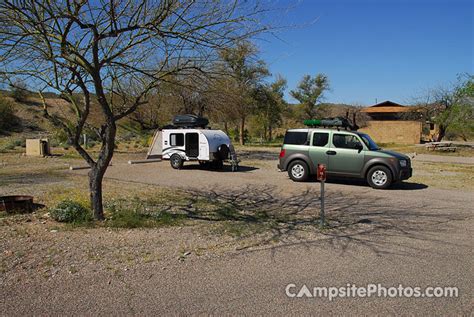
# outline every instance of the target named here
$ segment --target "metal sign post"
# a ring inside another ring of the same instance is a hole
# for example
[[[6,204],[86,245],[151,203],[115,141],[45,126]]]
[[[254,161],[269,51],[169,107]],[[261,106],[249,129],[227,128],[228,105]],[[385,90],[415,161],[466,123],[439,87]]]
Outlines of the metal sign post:
[[[325,223],[325,219],[324,200],[325,188],[324,188],[326,177],[326,165],[322,164],[318,164],[317,169],[317,178],[320,182],[321,183],[320,188],[321,188],[320,199],[321,204],[320,213],[320,227],[324,227]]]

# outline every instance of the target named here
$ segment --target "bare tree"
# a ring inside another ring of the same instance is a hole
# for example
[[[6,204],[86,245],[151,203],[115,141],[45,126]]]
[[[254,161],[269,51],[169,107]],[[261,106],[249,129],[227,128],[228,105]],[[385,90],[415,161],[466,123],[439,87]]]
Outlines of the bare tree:
[[[0,75],[12,82],[21,78],[33,89],[38,92],[43,102],[44,114],[53,124],[65,130],[72,145],[90,166],[89,181],[91,204],[96,219],[103,219],[102,188],[103,177],[113,156],[118,121],[128,116],[147,103],[148,95],[160,87],[162,80],[171,75],[184,75],[190,71],[207,71],[215,56],[214,52],[264,29],[255,19],[262,11],[256,3],[210,0],[190,1],[168,0],[159,1],[147,0],[100,0],[96,1],[78,0],[51,1],[35,0],[1,0],[0,5]],[[92,103],[98,104],[101,114],[101,125],[95,129],[101,141],[101,148],[96,159],[79,144],[81,132],[89,122]],[[51,112],[43,92],[52,91],[58,93],[68,104],[73,116],[63,116]]]

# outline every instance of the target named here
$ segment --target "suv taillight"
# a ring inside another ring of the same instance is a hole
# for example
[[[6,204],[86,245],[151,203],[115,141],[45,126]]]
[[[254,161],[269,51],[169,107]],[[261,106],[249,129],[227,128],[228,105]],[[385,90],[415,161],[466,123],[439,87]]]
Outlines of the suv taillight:
[[[286,150],[285,149],[281,149],[279,156],[279,158],[283,158],[285,155]]]

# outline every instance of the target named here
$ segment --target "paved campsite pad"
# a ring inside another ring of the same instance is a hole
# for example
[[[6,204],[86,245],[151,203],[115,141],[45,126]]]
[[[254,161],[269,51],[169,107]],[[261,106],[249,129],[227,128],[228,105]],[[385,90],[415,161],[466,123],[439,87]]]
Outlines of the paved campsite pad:
[[[0,305],[4,314],[24,314],[34,311],[38,314],[159,314],[240,313],[293,314],[316,313],[351,314],[395,313],[400,314],[466,314],[472,311],[473,277],[473,221],[471,207],[474,202],[473,191],[445,190],[408,182],[386,191],[374,190],[360,182],[332,181],[327,184],[327,210],[341,217],[348,216],[355,221],[362,220],[349,228],[300,236],[293,223],[272,227],[270,233],[279,239],[241,249],[240,239],[209,234],[193,226],[154,229],[114,230],[103,228],[53,232],[38,222],[2,227]],[[317,213],[319,186],[318,182],[294,183],[276,169],[276,161],[251,157],[242,162],[242,171],[237,173],[200,170],[197,165],[188,164],[184,170],[175,171],[165,162],[131,166],[118,159],[106,174],[109,181],[117,180],[131,191],[140,184],[178,187],[202,197],[230,200],[236,197],[237,202],[250,210],[256,206],[268,209],[304,209],[309,213]],[[288,299],[283,290],[288,283],[312,286],[345,286],[348,282],[363,286],[369,283],[382,283],[388,286],[402,284],[406,286],[458,286],[462,297],[455,299],[360,298],[356,299]],[[64,171],[69,175],[85,175],[87,171]]]

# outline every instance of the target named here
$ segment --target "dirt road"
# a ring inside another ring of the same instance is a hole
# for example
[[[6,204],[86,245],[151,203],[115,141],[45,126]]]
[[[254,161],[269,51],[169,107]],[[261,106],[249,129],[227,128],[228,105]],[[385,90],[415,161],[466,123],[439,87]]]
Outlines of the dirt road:
[[[473,191],[440,189],[409,181],[386,191],[373,190],[361,182],[333,182],[327,184],[327,210],[340,216],[350,215],[357,224],[347,230],[322,232],[301,239],[294,223],[275,231],[281,235],[278,243],[243,249],[235,248],[202,256],[198,252],[200,246],[212,243],[211,239],[190,227],[149,230],[111,231],[96,229],[84,233],[46,233],[53,246],[55,234],[67,238],[72,248],[79,248],[88,238],[99,243],[97,259],[77,264],[86,266],[77,273],[61,270],[52,277],[25,276],[17,281],[4,277],[0,290],[0,304],[3,315],[46,314],[112,315],[124,314],[145,315],[168,314],[342,314],[385,314],[456,315],[473,313],[473,237],[474,223],[472,215]],[[300,184],[291,182],[285,173],[277,172],[275,160],[249,158],[238,173],[205,171],[191,165],[179,171],[171,169],[167,162],[130,166],[124,162],[115,162],[107,173],[106,178],[129,182],[200,190],[203,195],[208,192],[227,193],[221,197],[244,197],[253,204],[260,204],[264,198],[283,208],[292,208],[295,204],[311,213],[318,211],[319,183],[313,182]],[[310,287],[344,287],[348,284],[363,286],[380,283],[384,286],[437,287],[455,286],[459,288],[459,298],[338,298],[330,301],[326,298],[290,298],[285,293],[285,287],[292,283],[298,289],[304,284]],[[100,248],[106,246],[132,255],[132,259],[119,269],[102,270]],[[157,249],[162,255],[161,261],[137,263],[132,261],[144,248],[130,242],[141,240],[150,251]],[[185,244],[191,251],[187,256],[177,259],[176,249]],[[69,172],[81,175],[86,171]]]

